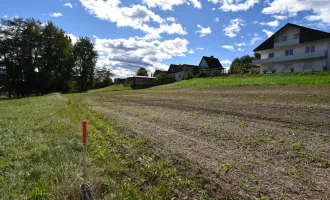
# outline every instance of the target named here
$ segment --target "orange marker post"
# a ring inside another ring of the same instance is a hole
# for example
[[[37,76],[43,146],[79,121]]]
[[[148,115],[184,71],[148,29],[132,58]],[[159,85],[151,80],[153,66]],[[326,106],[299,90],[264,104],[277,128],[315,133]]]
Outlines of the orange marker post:
[[[83,150],[83,176],[85,183],[87,180],[87,122],[88,121],[84,120],[82,122],[82,134]]]

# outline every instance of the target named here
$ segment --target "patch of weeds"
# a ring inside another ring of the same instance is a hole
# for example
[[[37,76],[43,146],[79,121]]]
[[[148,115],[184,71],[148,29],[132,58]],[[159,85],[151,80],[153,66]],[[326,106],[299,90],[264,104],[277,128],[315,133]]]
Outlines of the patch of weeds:
[[[228,173],[233,167],[230,163],[226,162],[221,165],[221,170],[225,172],[226,173]]]

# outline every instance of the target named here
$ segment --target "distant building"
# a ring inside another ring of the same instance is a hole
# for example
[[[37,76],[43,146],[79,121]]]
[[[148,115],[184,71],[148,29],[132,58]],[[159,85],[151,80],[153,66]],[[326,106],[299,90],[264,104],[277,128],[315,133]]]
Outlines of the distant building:
[[[186,73],[190,72],[194,75],[200,74],[201,73],[205,73],[209,74],[213,73],[220,74],[218,75],[225,73],[225,70],[218,59],[213,56],[207,57],[208,56],[203,56],[198,66],[196,65],[181,64],[179,65],[171,64],[168,71],[168,76],[175,78],[176,81],[180,81]]]
[[[135,76],[131,77],[127,77],[127,84],[132,84],[132,86],[153,86],[157,85],[157,78],[155,77],[139,76]]]
[[[260,73],[266,69],[267,73],[270,73],[273,68],[276,69],[276,73],[283,72],[289,72],[292,68],[294,72],[317,71],[322,71],[323,68],[330,69],[330,33],[329,33],[289,23],[280,29],[256,48],[253,51],[261,54],[261,59],[252,61],[253,66],[254,65],[260,66]]]
[[[118,85],[121,84],[123,85],[126,84],[126,80],[127,82],[126,78],[115,78],[114,80],[114,84]]]

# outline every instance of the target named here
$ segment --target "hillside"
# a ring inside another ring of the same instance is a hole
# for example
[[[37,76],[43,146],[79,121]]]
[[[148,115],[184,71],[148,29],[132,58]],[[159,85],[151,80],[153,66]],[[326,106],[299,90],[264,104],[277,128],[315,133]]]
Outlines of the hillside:
[[[185,80],[171,84],[158,86],[155,88],[165,88],[188,87],[204,87],[227,86],[239,86],[262,85],[315,85],[330,84],[330,72],[309,72],[307,73],[288,73],[272,74],[244,75],[233,75],[216,77],[206,78],[196,78],[189,80]]]

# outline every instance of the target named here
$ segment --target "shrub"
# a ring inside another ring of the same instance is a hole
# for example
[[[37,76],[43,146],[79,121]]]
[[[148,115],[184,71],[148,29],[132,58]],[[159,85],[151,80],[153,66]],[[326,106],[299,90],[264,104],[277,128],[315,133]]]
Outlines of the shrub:
[[[277,72],[276,71],[276,68],[272,68],[271,71],[273,73]]]
[[[193,78],[193,74],[192,76],[191,72],[189,72],[185,74],[182,79],[185,80],[189,80]]]
[[[291,65],[290,70],[291,73],[294,72],[294,66],[293,68]]]
[[[325,66],[323,66],[323,71],[327,71],[327,67]]]
[[[265,74],[267,73],[267,69],[264,68],[262,71],[264,75]]]
[[[208,74],[205,72],[201,72],[199,75],[199,77],[204,78],[208,77]]]

